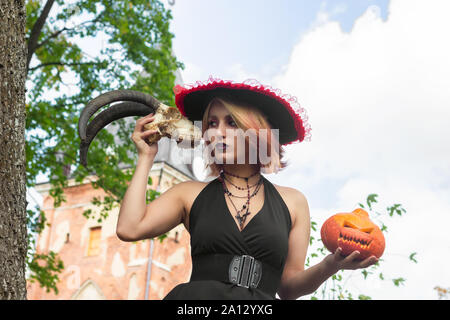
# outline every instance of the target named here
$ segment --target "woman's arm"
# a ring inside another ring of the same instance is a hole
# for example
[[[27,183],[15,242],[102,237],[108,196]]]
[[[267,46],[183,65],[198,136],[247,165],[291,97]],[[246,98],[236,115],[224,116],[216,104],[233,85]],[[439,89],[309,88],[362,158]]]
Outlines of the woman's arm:
[[[296,299],[302,296],[312,293],[318,289],[321,285],[326,280],[341,269],[355,269],[367,267],[379,261],[376,257],[372,256],[364,260],[358,260],[359,252],[355,251],[346,257],[341,255],[341,248],[338,248],[335,253],[327,256],[319,263],[304,271],[304,265],[310,237],[310,216],[308,203],[304,195],[296,190],[290,195],[294,199],[290,208],[294,209],[295,221],[289,236],[289,250],[278,293],[281,299]]]
[[[281,299],[295,299],[308,291],[307,285],[301,285],[302,280],[296,280],[298,274],[304,271],[304,266],[310,238],[310,215],[308,203],[306,197],[300,192],[292,188],[286,188],[285,201],[293,217],[292,222],[292,227],[289,236],[288,253],[278,292]],[[319,270],[316,268],[311,271],[322,272],[325,270]]]
[[[140,222],[143,218],[146,210],[146,195],[149,173],[152,166],[154,157],[143,155],[138,157],[136,169],[122,201],[119,213],[116,232],[117,236],[123,241],[133,241],[133,234]]]
[[[188,186],[191,181],[182,182],[173,186],[147,205],[146,198],[147,183],[150,169],[153,164],[153,158],[139,157],[135,173],[127,190],[121,205],[117,227],[117,236],[123,241],[136,241],[144,239],[156,237],[172,229],[183,221],[185,210],[183,194],[189,193]]]
[[[146,203],[146,196],[149,173],[154,161],[158,148],[158,143],[149,144],[146,138],[157,131],[155,130],[145,130],[144,125],[154,120],[154,115],[150,114],[141,118],[136,121],[135,129],[131,137],[137,148],[138,154],[138,159],[136,169],[122,201],[120,209],[116,232],[117,236],[123,241],[135,241],[147,238],[152,238],[160,235],[170,230],[182,222],[184,215],[184,204],[182,196],[186,191],[185,181],[174,186],[162,194],[148,205]]]
[[[284,288],[282,299],[296,299],[301,296],[311,294],[319,288],[323,282],[340,270],[343,269],[354,269],[365,268],[379,261],[373,256],[363,260],[358,260],[359,252],[355,251],[344,258],[340,253],[342,248],[338,248],[335,253],[327,256],[319,263],[305,270],[295,272],[292,277],[288,280],[287,284]]]
[[[281,299],[287,299],[294,300],[302,296],[310,294],[317,290],[321,285],[321,284],[338,271],[331,266],[326,263],[324,259],[321,262],[305,270],[294,272],[291,277],[287,281],[282,291],[280,290],[279,294]]]

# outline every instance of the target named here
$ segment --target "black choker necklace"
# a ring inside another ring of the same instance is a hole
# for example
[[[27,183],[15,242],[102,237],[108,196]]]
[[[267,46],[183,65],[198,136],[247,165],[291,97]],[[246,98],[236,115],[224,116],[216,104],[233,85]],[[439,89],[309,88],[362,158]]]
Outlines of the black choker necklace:
[[[221,171],[221,174],[225,173],[229,175],[234,177],[243,179],[247,180],[252,177],[261,172],[259,171],[261,170],[256,170],[253,174],[248,177],[242,177],[238,175],[234,174],[224,170],[223,168]]]

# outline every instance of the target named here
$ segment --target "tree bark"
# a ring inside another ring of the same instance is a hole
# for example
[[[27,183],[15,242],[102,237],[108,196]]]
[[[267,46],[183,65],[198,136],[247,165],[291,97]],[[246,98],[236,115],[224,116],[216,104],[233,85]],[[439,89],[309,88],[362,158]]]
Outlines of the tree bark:
[[[0,0],[0,299],[19,300],[26,300],[26,279],[25,275],[27,248],[26,175],[25,132],[26,109],[25,104],[25,90],[27,51],[25,36],[26,9],[24,0]]]

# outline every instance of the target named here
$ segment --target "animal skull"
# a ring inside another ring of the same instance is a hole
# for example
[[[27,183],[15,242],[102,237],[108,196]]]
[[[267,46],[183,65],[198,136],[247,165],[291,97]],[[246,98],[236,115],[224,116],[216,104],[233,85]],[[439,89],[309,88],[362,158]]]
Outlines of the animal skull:
[[[147,130],[157,130],[158,132],[150,136],[147,140],[151,143],[155,143],[163,137],[167,137],[177,141],[178,146],[186,148],[192,148],[199,144],[202,137],[201,130],[179,112],[177,108],[168,106],[161,103],[157,109],[154,116],[154,120],[143,127]]]
[[[78,123],[78,130],[81,142],[80,145],[80,156],[81,164],[87,167],[87,155],[89,147],[91,143],[99,131],[113,121],[127,117],[134,116],[146,116],[151,113],[155,113],[155,120],[144,126],[147,129],[156,129],[159,131],[148,138],[149,142],[155,142],[164,136],[175,139],[180,147],[185,148],[193,148],[201,142],[202,135],[201,130],[179,112],[177,108],[166,106],[151,95],[133,90],[114,90],[103,94],[91,100],[82,111]],[[106,105],[110,106],[98,114],[90,121],[89,121],[96,111]]]

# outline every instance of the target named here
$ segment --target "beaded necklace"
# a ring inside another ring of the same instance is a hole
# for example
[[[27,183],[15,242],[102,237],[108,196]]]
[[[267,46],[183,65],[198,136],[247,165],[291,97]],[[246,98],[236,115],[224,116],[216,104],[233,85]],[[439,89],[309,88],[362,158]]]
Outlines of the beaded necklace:
[[[245,221],[247,217],[250,213],[249,209],[250,205],[250,199],[255,196],[258,192],[261,186],[263,181],[261,176],[257,183],[251,186],[250,187],[248,183],[248,179],[254,176],[260,172],[259,170],[254,173],[248,177],[243,177],[227,172],[223,168],[220,173],[220,176],[219,180],[221,181],[225,195],[227,195],[236,211],[236,218],[238,219],[241,231],[242,231]],[[234,184],[225,177],[225,173],[232,176],[246,180],[247,187],[245,188],[239,187]],[[243,196],[238,196],[231,193],[225,183],[225,180],[229,181],[233,186],[240,190],[247,190],[247,196],[241,197]],[[231,198],[232,197],[243,198],[247,198],[247,200],[244,204],[242,209],[238,210],[235,205]],[[250,189],[256,186],[254,192],[250,195]],[[245,210],[246,211],[241,217],[241,213]]]

